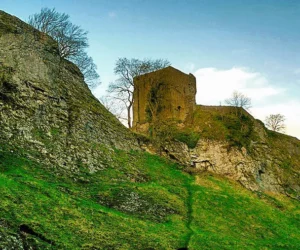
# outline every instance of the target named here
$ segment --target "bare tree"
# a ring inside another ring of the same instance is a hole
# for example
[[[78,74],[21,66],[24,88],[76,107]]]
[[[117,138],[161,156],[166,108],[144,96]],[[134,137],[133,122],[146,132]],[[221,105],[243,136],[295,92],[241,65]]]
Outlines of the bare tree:
[[[162,59],[153,60],[149,59],[140,60],[135,58],[131,59],[123,58],[119,58],[116,63],[116,65],[114,69],[114,73],[119,77],[115,82],[109,84],[108,92],[112,95],[110,96],[117,100],[121,100],[123,104],[122,107],[126,111],[127,115],[127,124],[130,129],[132,125],[132,117],[131,112],[132,114],[133,98],[133,91],[134,87],[133,78],[137,76],[170,66],[170,62],[166,60]]]
[[[78,52],[88,47],[87,32],[82,29],[78,26],[73,24],[69,21],[69,15],[63,13],[59,13],[54,9],[42,8],[40,13],[37,13],[29,17],[28,23],[43,32],[46,33],[55,39],[58,43],[60,56],[63,58],[67,58],[72,56],[76,56]]]
[[[225,103],[231,106],[243,108],[247,110],[250,108],[251,108],[251,98],[248,97],[242,93],[237,91],[234,91],[231,97],[225,100]]]
[[[40,13],[37,13],[30,16],[29,17],[28,23],[34,27],[42,32],[49,34],[53,34],[58,30],[62,28],[67,25],[69,17],[70,16],[64,13],[58,13],[54,8],[52,9],[46,8],[42,8]]]
[[[96,70],[97,70],[97,67],[93,61],[92,57],[88,56],[88,54],[84,51],[80,51],[76,56],[72,56],[71,59],[71,61],[77,65],[81,71],[84,76],[84,79],[87,84],[91,87],[95,87],[100,84],[99,75]]]
[[[277,132],[284,132],[285,128],[286,127],[284,123],[285,121],[285,116],[281,114],[271,114],[265,118],[266,126],[270,129]]]
[[[121,100],[117,100],[116,98],[106,95],[107,96],[102,96],[99,98],[104,107],[110,112],[115,115],[117,119],[118,119],[122,122],[127,123],[127,119],[126,116],[125,111],[126,110],[122,109],[122,105],[124,105],[123,101]]]
[[[88,46],[88,40],[87,36],[88,32],[83,30],[80,26],[75,25],[70,22],[68,14],[58,12],[54,9],[42,8],[40,13],[33,14],[29,18],[28,23],[37,29],[51,36],[56,42],[57,40],[60,57],[67,59],[76,64],[82,72],[88,85],[92,87],[100,83],[98,74],[96,70],[97,68],[94,63],[92,58],[88,56],[85,50]]]

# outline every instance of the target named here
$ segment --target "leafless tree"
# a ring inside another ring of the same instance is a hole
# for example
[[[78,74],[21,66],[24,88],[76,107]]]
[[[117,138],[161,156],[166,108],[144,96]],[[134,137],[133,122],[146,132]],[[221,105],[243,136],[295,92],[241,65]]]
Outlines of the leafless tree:
[[[58,13],[54,8],[52,9],[46,8],[42,8],[40,13],[37,13],[30,16],[29,17],[28,23],[34,27],[42,32],[49,34],[53,34],[58,30],[62,28],[68,23],[69,15],[68,15],[64,13]]]
[[[113,97],[106,95],[107,96],[102,96],[99,98],[104,107],[110,112],[115,115],[117,119],[118,119],[122,122],[127,123],[127,119],[126,116],[125,111],[126,110],[122,109],[122,105],[124,105],[122,100],[119,100]]]
[[[81,71],[84,76],[84,79],[87,84],[91,87],[95,87],[100,84],[99,76],[96,70],[97,70],[97,67],[93,61],[92,57],[88,56],[88,54],[84,51],[82,51],[77,54],[77,55],[73,57],[72,55],[71,60],[71,61],[77,65]]]
[[[116,81],[109,84],[108,92],[109,92],[111,96],[117,100],[122,100],[123,105],[122,106],[123,109],[126,110],[127,116],[127,124],[130,129],[132,125],[132,117],[133,95],[133,91],[134,87],[133,78],[140,75],[153,71],[164,68],[170,65],[169,61],[162,59],[153,60],[149,59],[140,60],[135,58],[131,59],[123,58],[119,58],[116,63],[116,65],[114,69],[114,73],[119,77]]]
[[[54,9],[42,8],[40,13],[33,14],[29,18],[28,23],[37,29],[51,36],[56,42],[57,40],[60,57],[71,61],[77,65],[82,72],[88,85],[92,87],[95,85],[100,83],[98,74],[96,70],[97,68],[94,63],[92,58],[88,56],[85,50],[88,46],[88,40],[87,36],[88,32],[83,30],[80,26],[75,25],[70,22],[68,14],[58,12]]]
[[[231,97],[225,100],[226,104],[230,105],[231,106],[243,108],[247,110],[250,108],[251,108],[251,98],[248,97],[242,93],[237,91],[234,91]]]
[[[285,116],[281,114],[272,114],[268,116],[267,116],[265,120],[266,124],[267,127],[272,130],[278,132],[284,132],[285,128],[286,127],[284,123],[285,121]]]

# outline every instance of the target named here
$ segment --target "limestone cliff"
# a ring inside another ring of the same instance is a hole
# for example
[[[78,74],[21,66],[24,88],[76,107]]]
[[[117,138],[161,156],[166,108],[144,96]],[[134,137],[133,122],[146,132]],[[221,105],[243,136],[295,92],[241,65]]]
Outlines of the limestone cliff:
[[[295,197],[300,198],[300,141],[295,138],[267,130],[263,123],[257,120],[244,110],[239,108],[222,106],[211,106],[195,105],[196,84],[194,76],[183,73],[171,67],[146,74],[135,78],[134,101],[134,130],[154,138],[154,146],[144,146],[149,151],[161,153],[188,166],[188,171],[197,172],[210,171],[234,179],[250,190],[279,192]]]
[[[29,156],[49,165],[61,167],[67,169],[76,169],[85,165],[92,171],[102,168],[105,163],[110,161],[109,153],[113,148],[124,149],[138,149],[138,145],[133,135],[111,114],[107,111],[91,93],[84,81],[83,76],[77,67],[68,61],[60,58],[56,42],[45,34],[40,32],[18,19],[0,10],[0,144],[18,148],[26,148]]]
[[[300,200],[300,141],[296,138],[286,135],[270,131],[260,121],[255,119],[245,111],[229,107],[211,106],[197,106],[192,127],[187,127],[173,135],[178,142],[164,144],[165,154],[180,161],[187,166],[187,170],[194,173],[202,173],[208,171],[230,178],[239,182],[245,187],[254,191],[268,191],[278,193],[282,193]],[[182,138],[177,135],[184,133],[184,129],[188,133],[196,133],[199,139],[191,149],[185,143],[181,143],[177,140]]]
[[[58,56],[57,45],[51,38],[4,12],[0,13],[0,249],[32,250],[37,249],[81,249],[85,250],[106,249],[241,249],[298,249],[300,238],[299,202],[282,195],[250,192],[235,182],[214,174],[202,174],[206,171],[211,171],[231,178],[240,182],[246,187],[253,190],[269,190],[286,193],[296,199],[299,188],[299,141],[287,136],[270,132],[251,116],[229,108],[190,106],[195,112],[189,115],[188,127],[167,124],[168,131],[157,139],[134,135],[115,118],[93,97],[77,67]],[[136,138],[144,142],[148,151],[161,153],[187,165],[186,170],[197,175],[196,177],[183,171],[182,165],[141,151]],[[172,110],[171,118],[181,118],[177,111]],[[185,105],[183,100],[178,100],[182,93],[174,93],[173,97]],[[175,141],[167,140],[172,136]]]

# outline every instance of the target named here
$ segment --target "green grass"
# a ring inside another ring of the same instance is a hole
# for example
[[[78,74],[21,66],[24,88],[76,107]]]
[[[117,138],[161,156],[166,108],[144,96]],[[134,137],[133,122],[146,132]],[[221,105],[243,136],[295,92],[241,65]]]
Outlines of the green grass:
[[[190,242],[189,249],[299,249],[300,245],[300,217],[299,202],[292,201],[285,197],[272,194],[256,194],[244,189],[237,184],[227,180],[213,176],[197,177],[196,181],[197,185],[193,185],[193,221],[191,226],[194,232]]]
[[[248,112],[241,108],[229,106],[207,106],[197,105],[193,114],[193,118],[191,122],[186,123],[182,128],[177,125],[181,122],[177,120],[158,121],[150,126],[149,133],[150,138],[154,138],[158,141],[176,140],[185,143],[190,148],[195,148],[199,139],[206,139],[224,141],[228,142],[228,151],[233,147],[243,148],[244,146],[251,153],[251,143],[258,140],[260,138],[255,130],[255,128],[259,122],[261,126],[261,122],[255,120]]]
[[[213,176],[191,176],[183,172],[178,165],[147,153],[116,151],[112,154],[111,164],[107,168],[92,174],[82,168],[79,172],[67,174],[56,169],[52,170],[25,158],[20,153],[0,147],[0,194],[1,198],[0,211],[0,235],[18,235],[20,226],[24,224],[34,231],[36,235],[26,234],[25,243],[40,249],[176,249],[187,246],[191,249],[278,249],[283,248],[298,249],[300,241],[300,219],[299,204],[282,196],[274,196],[263,194],[257,195],[227,180]],[[0,250],[3,243],[0,236]],[[9,226],[1,226],[3,223]]]
[[[213,140],[219,140],[228,142],[229,147],[235,146],[240,148],[243,147],[250,149],[251,141],[257,141],[257,136],[254,131],[255,123],[254,118],[250,116],[247,112],[239,108],[234,107],[220,106],[204,106],[198,105],[194,114],[194,120],[192,126],[193,132],[198,132],[201,138],[205,138]]]
[[[14,153],[1,151],[0,156],[0,193],[1,197],[0,218],[11,224],[11,230],[17,232],[20,225],[25,224],[51,241],[55,242],[55,246],[48,245],[47,249],[90,249],[94,246],[102,249],[175,249],[185,245],[188,232],[185,223],[187,212],[185,201],[188,193],[182,184],[189,182],[191,177],[177,169],[176,166],[158,158],[147,154],[115,152],[115,165],[110,168],[96,174],[90,174],[85,171],[69,176],[57,175],[49,170]],[[39,238],[35,237],[38,247],[45,249],[45,243]]]
[[[175,132],[174,136],[174,140],[175,139],[186,144],[189,148],[195,148],[200,138],[200,133],[193,131],[189,129],[185,130],[187,131],[179,131]]]

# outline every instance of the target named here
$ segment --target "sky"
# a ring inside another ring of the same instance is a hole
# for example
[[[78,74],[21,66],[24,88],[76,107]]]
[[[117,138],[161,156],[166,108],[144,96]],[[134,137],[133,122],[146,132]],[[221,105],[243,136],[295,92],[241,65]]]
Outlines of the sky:
[[[235,90],[242,92],[252,99],[252,107],[249,112],[255,117],[263,121],[267,115],[280,113],[286,117],[286,133],[300,139],[300,0],[148,0],[0,0],[0,9],[18,17],[23,20],[27,20],[29,15],[39,12],[42,7],[54,8],[59,12],[69,13],[72,22],[88,31],[89,45],[89,53],[93,58],[98,68],[102,84],[92,92],[97,97],[104,95],[108,84],[116,79],[113,71],[116,60],[121,57],[145,59],[150,58],[155,59],[159,58],[168,59],[174,67],[184,72],[195,74],[197,81],[197,104],[214,105],[225,104],[224,100],[229,97]]]

